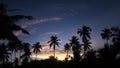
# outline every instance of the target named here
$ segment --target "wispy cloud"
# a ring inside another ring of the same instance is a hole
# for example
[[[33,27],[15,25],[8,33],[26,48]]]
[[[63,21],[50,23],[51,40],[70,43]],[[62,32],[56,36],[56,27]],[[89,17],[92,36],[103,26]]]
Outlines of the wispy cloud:
[[[63,19],[64,18],[58,17],[50,17],[52,18],[48,18],[38,19],[31,21],[26,22],[21,24],[21,27],[25,29],[26,28],[30,26],[44,23],[51,21],[59,21]],[[13,33],[17,36],[18,36],[22,34],[22,32],[20,31],[18,31]],[[37,30],[37,28],[34,28],[28,32],[31,34]],[[52,33],[47,33],[50,34],[59,34],[54,32]]]
[[[34,28],[30,30],[29,33],[31,34],[37,31],[38,28]]]
[[[42,35],[57,35],[61,33],[59,32],[48,32],[41,34]]]
[[[22,31],[17,31],[13,33],[15,34],[13,35],[18,36],[22,34]]]
[[[58,17],[51,17],[53,18],[49,18],[39,19],[35,20],[23,23],[21,26],[23,28],[27,28],[28,26],[32,26],[33,25],[45,23],[51,21],[59,21],[63,19],[64,18]]]

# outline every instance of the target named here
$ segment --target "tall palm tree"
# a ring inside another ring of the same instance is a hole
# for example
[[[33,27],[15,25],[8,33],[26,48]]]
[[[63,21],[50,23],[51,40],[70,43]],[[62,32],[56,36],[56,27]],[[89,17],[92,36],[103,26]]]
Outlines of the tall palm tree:
[[[55,48],[56,44],[58,47],[59,45],[60,38],[59,40],[57,36],[51,36],[50,41],[47,42],[50,43],[50,49],[53,45],[54,55],[55,58]]]
[[[66,51],[67,53],[66,57],[68,58],[68,52],[69,52],[71,47],[70,46],[67,42],[64,46],[65,53]]]
[[[19,58],[23,59],[23,63],[25,63],[25,64],[29,62],[30,56],[31,55],[30,48],[31,45],[29,43],[23,42],[23,48],[24,54]]]
[[[39,50],[43,48],[42,47],[39,42],[35,42],[37,43],[33,44],[33,51],[36,55],[36,60],[37,58],[37,54],[41,51]]]
[[[88,40],[86,40],[84,44],[84,50],[86,51],[90,50],[91,46],[90,44],[93,44]]]
[[[105,28],[104,31],[103,29],[101,35],[103,39],[105,39],[107,44],[108,44],[108,40],[109,40],[111,36],[111,32],[112,33],[110,29]]]
[[[91,39],[90,35],[90,31],[92,31],[90,27],[86,26],[81,27],[83,28],[79,28],[77,34],[81,35],[79,36],[82,37],[82,41],[84,42],[89,39]]]
[[[1,44],[0,45],[0,61],[3,63],[8,62],[9,57],[10,53],[9,53],[7,48],[5,44],[3,43]]]
[[[30,34],[28,32],[13,22],[16,22],[22,19],[27,19],[31,20],[33,18],[31,16],[19,15],[15,15],[11,16],[6,13],[8,12],[6,8],[7,6],[4,4],[0,3],[0,39],[6,39],[10,41],[19,42],[19,40],[15,35],[13,32],[13,31],[17,31],[21,30],[23,33],[28,34]]]
[[[78,40],[79,40],[76,36],[72,36],[72,39],[70,41],[70,45],[72,48],[73,53],[74,57],[75,62],[76,61],[79,61],[81,57],[80,56],[81,45]]]
[[[91,30],[92,31],[90,27],[86,26],[84,26],[80,29],[79,27],[77,34],[81,35],[79,36],[82,37],[82,41],[84,44],[84,50],[85,50],[89,49],[90,45],[87,43],[91,43],[88,41],[91,39],[90,34]]]
[[[18,44],[15,44],[15,43],[11,41],[11,43],[10,41],[7,45],[8,50],[11,52],[11,63],[13,59],[12,56],[13,53],[15,56],[16,59],[16,53],[18,50]]]
[[[23,42],[23,48],[24,54],[20,57],[23,58],[25,57],[30,58],[31,52],[30,51],[30,47],[31,45],[29,43]]]

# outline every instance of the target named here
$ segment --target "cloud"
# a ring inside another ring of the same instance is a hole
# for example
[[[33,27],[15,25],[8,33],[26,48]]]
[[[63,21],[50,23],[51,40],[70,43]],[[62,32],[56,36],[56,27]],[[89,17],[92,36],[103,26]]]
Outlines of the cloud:
[[[31,34],[35,32],[35,30],[36,32],[38,28],[34,28],[30,30],[29,33]]]
[[[51,17],[53,18],[49,18],[39,19],[27,22],[21,24],[21,27],[24,29],[30,26],[44,23],[51,21],[59,21],[63,19],[64,18],[58,17]],[[22,34],[22,32],[21,31],[17,31],[13,33],[16,35],[14,36],[18,36]],[[34,28],[28,32],[31,34],[37,30],[37,28]],[[54,34],[52,35],[56,34],[55,35],[59,33],[52,32],[54,33],[47,33],[50,34]]]
[[[63,19],[64,18],[58,17],[53,17],[51,18],[47,18],[35,20],[23,23],[21,26],[23,28],[27,28],[28,26],[32,26],[33,25],[45,23],[51,21],[59,21]]]
[[[57,35],[61,33],[59,32],[48,32],[41,34],[42,35]]]
[[[17,32],[13,32],[15,36],[18,36],[22,34],[22,31],[15,31]]]

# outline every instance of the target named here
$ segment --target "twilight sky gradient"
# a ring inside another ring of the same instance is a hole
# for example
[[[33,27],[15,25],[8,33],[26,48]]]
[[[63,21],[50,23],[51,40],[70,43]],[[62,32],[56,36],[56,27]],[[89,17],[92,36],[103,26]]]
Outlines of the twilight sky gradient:
[[[119,26],[120,28],[120,1],[118,0],[0,0],[3,3],[8,4],[8,9],[20,9],[20,11],[16,11],[8,13],[10,15],[14,15],[11,13],[18,14],[30,15],[34,17],[34,19],[30,21],[26,20],[20,21],[16,23],[20,25],[21,25],[22,28],[24,28],[29,31],[31,35],[28,36],[26,35],[21,34],[21,32],[16,32],[15,34],[22,40],[26,42],[28,42],[32,44],[38,41],[43,45],[43,47],[42,51],[48,54],[49,52],[49,55],[52,51],[52,49],[49,49],[47,42],[50,38],[51,35],[57,35],[60,40],[61,38],[60,46],[61,47],[57,49],[57,52],[59,52],[62,54],[64,53],[63,46],[64,44],[69,42],[69,39],[71,39],[71,36],[76,35],[79,37],[79,35],[77,35],[77,29],[84,25],[90,26],[92,29],[91,38],[92,38],[91,40],[93,48],[97,49],[103,46],[103,45],[105,41],[103,40],[102,39],[100,35],[101,31],[102,30],[106,27],[108,28],[112,26]]]

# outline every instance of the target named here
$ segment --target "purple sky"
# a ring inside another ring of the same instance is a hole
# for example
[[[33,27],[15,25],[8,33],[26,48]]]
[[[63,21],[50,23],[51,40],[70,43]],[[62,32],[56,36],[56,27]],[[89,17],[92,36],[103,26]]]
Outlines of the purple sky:
[[[11,12],[7,13],[10,15],[19,14],[30,15],[34,17],[34,19],[30,21],[26,20],[20,21],[16,23],[22,26],[21,27],[25,28],[27,30],[32,34],[28,36],[22,34],[19,32],[16,33],[21,40],[28,42],[32,44],[38,41],[42,43],[40,44],[47,44],[47,42],[50,38],[51,35],[57,35],[60,40],[61,38],[61,42],[60,47],[63,47],[64,44],[69,42],[69,40],[73,35],[77,35],[79,37],[77,34],[77,29],[84,25],[91,27],[92,30],[91,35],[91,40],[93,48],[98,48],[102,47],[105,41],[104,39],[103,41],[100,35],[101,31],[102,30],[106,27],[116,26],[120,26],[120,1],[118,0],[0,0],[2,2],[8,4],[8,9],[20,9],[20,11]]]

